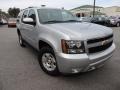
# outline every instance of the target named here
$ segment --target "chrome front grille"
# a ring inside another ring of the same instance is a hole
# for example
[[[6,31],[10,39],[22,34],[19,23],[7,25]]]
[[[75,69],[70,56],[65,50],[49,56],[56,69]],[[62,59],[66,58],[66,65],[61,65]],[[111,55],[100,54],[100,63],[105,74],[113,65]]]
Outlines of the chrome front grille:
[[[109,35],[105,37],[92,39],[87,40],[87,48],[88,46],[87,50],[88,48],[88,53],[95,53],[105,50],[111,46],[113,42],[113,34],[111,35]]]

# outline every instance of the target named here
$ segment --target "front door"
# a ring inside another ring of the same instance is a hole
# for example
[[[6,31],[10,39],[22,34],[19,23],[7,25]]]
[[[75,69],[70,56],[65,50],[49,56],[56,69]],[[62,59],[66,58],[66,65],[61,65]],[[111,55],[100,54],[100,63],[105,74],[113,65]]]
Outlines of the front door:
[[[30,9],[28,14],[28,18],[32,18],[35,23],[34,25],[30,24],[27,24],[26,26],[27,30],[27,34],[29,41],[30,44],[34,47],[36,47],[37,40],[37,36],[38,32],[37,34],[36,21],[36,15],[34,10],[32,9]]]

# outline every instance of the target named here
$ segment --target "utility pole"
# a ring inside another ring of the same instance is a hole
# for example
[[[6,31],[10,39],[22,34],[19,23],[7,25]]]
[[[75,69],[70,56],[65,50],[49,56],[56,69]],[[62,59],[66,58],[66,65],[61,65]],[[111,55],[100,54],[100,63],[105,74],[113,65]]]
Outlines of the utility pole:
[[[96,5],[94,4],[96,4],[96,0],[94,0],[93,11],[93,18],[95,15],[95,9]]]

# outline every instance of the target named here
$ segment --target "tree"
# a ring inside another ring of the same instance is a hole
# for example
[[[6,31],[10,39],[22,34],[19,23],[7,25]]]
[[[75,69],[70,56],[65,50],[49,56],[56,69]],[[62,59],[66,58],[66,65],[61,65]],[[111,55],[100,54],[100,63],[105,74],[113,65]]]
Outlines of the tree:
[[[8,10],[8,14],[12,17],[16,18],[20,11],[20,10],[21,9],[17,8],[13,7],[15,8],[9,8]]]

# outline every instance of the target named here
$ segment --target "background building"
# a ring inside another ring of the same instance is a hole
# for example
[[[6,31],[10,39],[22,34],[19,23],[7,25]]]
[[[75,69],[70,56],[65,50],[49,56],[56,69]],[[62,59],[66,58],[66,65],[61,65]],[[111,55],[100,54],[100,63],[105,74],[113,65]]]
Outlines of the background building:
[[[109,7],[103,8],[105,7],[96,6],[95,9],[95,15],[101,15],[114,16],[120,16],[120,7],[116,6]],[[72,13],[79,17],[81,17],[92,16],[93,14],[93,6],[91,5],[82,5],[84,6],[77,7],[70,10]]]
[[[92,16],[93,14],[93,6],[91,5],[84,5],[70,10],[71,12],[79,17]],[[103,11],[104,8],[102,7],[96,6],[95,9],[95,14],[98,15],[103,15],[105,14],[100,12]]]
[[[120,16],[120,7],[116,6],[114,6],[105,8],[104,9],[102,12],[106,14],[108,16]]]

